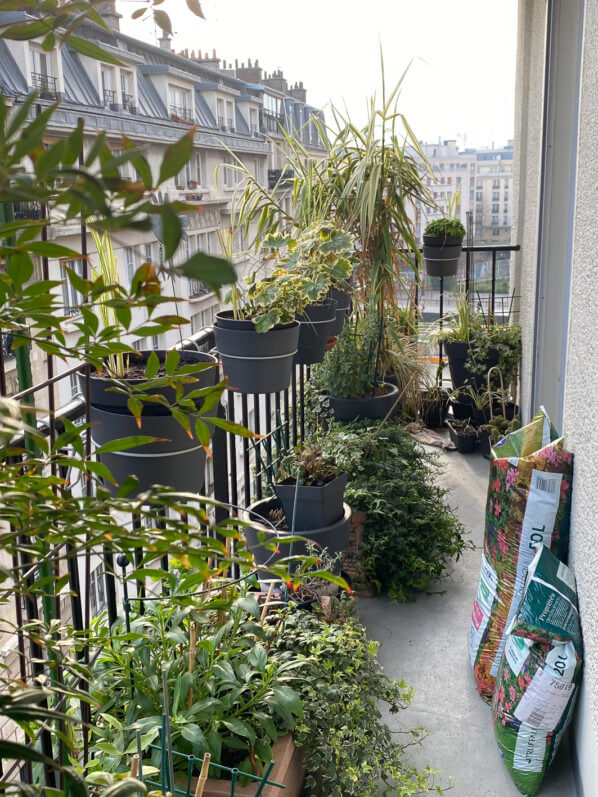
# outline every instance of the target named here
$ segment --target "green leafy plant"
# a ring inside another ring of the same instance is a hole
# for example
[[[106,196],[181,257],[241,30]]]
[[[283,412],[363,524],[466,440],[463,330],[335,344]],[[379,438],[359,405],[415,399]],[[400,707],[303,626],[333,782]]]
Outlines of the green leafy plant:
[[[261,610],[255,598],[245,591],[230,586],[223,601],[219,591],[201,601],[179,600],[175,595],[161,601],[147,603],[144,613],[132,620],[130,633],[122,626],[113,630],[112,641],[102,652],[94,668],[90,692],[99,707],[93,727],[95,760],[91,767],[109,771],[123,770],[136,747],[135,731],[140,731],[143,751],[159,737],[163,713],[162,672],[166,674],[170,707],[172,741],[176,751],[201,757],[208,751],[214,762],[238,767],[242,771],[261,774],[272,758],[272,746],[280,735],[293,730],[297,718],[301,716],[301,702],[292,685],[297,679],[298,661],[275,662],[266,650],[264,630],[258,622]],[[156,768],[161,765],[159,750],[152,750],[151,761]],[[191,579],[180,580],[176,589],[182,593]],[[223,609],[226,609],[225,621],[221,621]],[[105,636],[107,629],[99,627]]]
[[[367,317],[357,324],[345,324],[337,343],[325,356],[315,375],[315,384],[321,393],[339,398],[363,398],[371,394],[375,387],[376,370],[379,366],[378,353],[381,336],[380,324],[375,315]]]
[[[297,472],[299,471],[301,483],[307,486],[321,486],[334,478],[340,472],[337,464],[323,447],[322,441],[316,436],[312,436],[289,453],[282,460],[278,475],[279,482],[288,479],[295,480]]]
[[[271,651],[282,662],[303,661],[302,678],[298,685],[303,705],[303,717],[297,724],[293,739],[304,751],[306,771],[305,792],[316,797],[335,795],[346,797],[378,794],[407,796],[434,788],[433,771],[427,768],[419,771],[405,760],[405,746],[420,742],[426,734],[422,729],[404,731],[407,741],[401,745],[385,723],[382,712],[398,713],[409,705],[413,692],[403,681],[394,680],[385,675],[376,658],[378,643],[367,640],[363,626],[346,612],[329,624],[310,612],[294,611],[285,619],[286,633],[275,637]]]
[[[467,232],[460,220],[448,217],[433,220],[428,223],[424,231],[424,235],[446,238],[447,237],[454,237],[463,238]]]
[[[521,333],[521,328],[519,324],[500,324],[492,318],[486,323],[472,325],[469,338],[470,348],[466,364],[471,374],[484,382],[488,369],[488,365],[492,357],[497,359],[492,361],[492,366],[496,365],[502,374],[506,385],[509,385],[516,381],[522,352]],[[492,384],[496,387],[498,374],[494,373]]]
[[[422,449],[397,421],[388,421],[379,431],[363,422],[346,426],[334,425],[328,433],[326,446],[342,469],[348,471],[348,483],[344,497],[354,511],[362,510],[367,514],[362,556],[367,577],[382,591],[386,591],[394,600],[406,600],[427,589],[433,581],[441,577],[450,560],[461,555],[466,546],[463,526],[446,501],[447,490],[438,485],[436,478],[439,468],[437,458]]]

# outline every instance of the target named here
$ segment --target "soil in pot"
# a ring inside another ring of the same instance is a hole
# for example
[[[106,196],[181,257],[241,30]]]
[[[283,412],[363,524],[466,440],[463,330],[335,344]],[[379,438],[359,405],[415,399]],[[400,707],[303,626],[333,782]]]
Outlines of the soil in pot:
[[[342,421],[350,421],[358,419],[382,419],[386,417],[399,397],[399,392],[397,386],[382,383],[376,387],[375,396],[368,396],[363,398],[351,399],[338,398],[330,396],[323,396],[329,403],[335,418]]]
[[[477,443],[477,432],[473,426],[466,422],[462,422],[454,421],[454,423],[448,422],[449,433],[452,441],[459,452],[464,454],[473,452]]]
[[[233,317],[232,311],[224,311],[217,314],[214,329],[216,346],[229,387],[243,393],[267,393],[278,392],[287,388],[290,383],[294,357],[297,351],[300,326],[297,321],[277,326],[265,333],[257,333],[252,320],[238,320]]]
[[[114,494],[129,475],[137,476],[138,485],[132,496],[156,484],[162,484],[178,491],[199,492],[203,491],[206,454],[200,442],[193,433],[191,438],[166,407],[156,404],[149,404],[143,407],[140,429],[126,404],[128,396],[110,390],[114,381],[92,373],[90,380],[92,438],[96,447],[122,437],[145,435],[156,438],[155,442],[122,451],[102,454],[100,459],[110,470],[118,485],[106,482],[105,486]],[[131,356],[128,381],[133,384],[146,382],[145,364],[151,352],[143,352],[139,355]],[[197,373],[195,381],[184,386],[185,393],[201,388],[215,385],[218,377],[218,367],[210,367]],[[216,359],[208,354],[181,351],[181,364],[206,363],[216,365]],[[163,395],[172,403],[175,399],[175,391],[169,386],[151,391]],[[167,352],[158,350],[159,359],[164,360]],[[195,416],[191,413],[191,429],[193,429]],[[85,377],[80,374],[83,390]],[[216,414],[216,407],[209,414]]]
[[[287,524],[291,527],[294,511],[295,513],[295,527],[303,530],[318,529],[329,525],[340,519],[343,514],[343,500],[344,492],[347,482],[347,473],[342,473],[321,486],[301,485],[297,487],[295,478],[291,477],[280,483],[274,485],[274,491],[282,504]]]
[[[300,329],[295,364],[308,365],[322,362],[326,349],[328,338],[332,333],[335,325],[337,304],[335,299],[327,299],[322,302],[309,305],[301,314],[297,314],[296,319],[300,325]]]

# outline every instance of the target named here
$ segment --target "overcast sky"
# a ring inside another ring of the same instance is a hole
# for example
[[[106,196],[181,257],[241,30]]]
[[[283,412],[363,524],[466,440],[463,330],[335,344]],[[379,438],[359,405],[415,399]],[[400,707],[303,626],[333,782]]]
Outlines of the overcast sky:
[[[173,49],[214,50],[226,61],[256,59],[268,72],[281,68],[289,81],[302,80],[308,92],[308,103],[325,108],[329,103],[348,108],[355,121],[364,122],[366,98],[380,88],[380,45],[384,54],[387,87],[394,84],[411,61],[400,104],[417,136],[427,142],[457,137],[461,145],[473,146],[500,145],[513,136],[513,105],[514,97],[517,0],[322,0],[200,0],[207,20],[196,19],[187,9],[185,0],[166,0],[161,7],[169,12],[174,29]],[[117,7],[123,15],[121,30],[156,44],[156,33],[153,22],[131,21],[131,14],[144,0],[117,0]]]

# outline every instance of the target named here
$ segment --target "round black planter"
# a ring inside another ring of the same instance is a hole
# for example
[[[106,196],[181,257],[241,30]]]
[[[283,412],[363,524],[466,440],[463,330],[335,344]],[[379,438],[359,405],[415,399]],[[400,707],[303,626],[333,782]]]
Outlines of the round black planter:
[[[90,380],[92,438],[96,447],[122,437],[144,435],[159,438],[156,442],[132,448],[125,451],[101,454],[100,459],[109,469],[118,486],[130,475],[135,475],[139,481],[133,496],[155,484],[165,485],[177,491],[190,492],[201,492],[204,486],[204,474],[206,459],[205,450],[195,435],[191,438],[166,407],[153,404],[144,406],[141,418],[141,429],[126,405],[128,396],[109,390],[115,383],[111,380],[92,373]],[[211,367],[197,373],[195,382],[184,385],[185,393],[217,384],[218,367]],[[183,364],[204,363],[216,364],[216,359],[209,354],[183,351],[179,353]],[[146,365],[150,351],[130,356],[130,364]],[[175,392],[171,387],[154,389],[151,393],[164,395],[169,401],[175,401]],[[122,380],[132,385],[140,384],[148,380],[137,378]],[[115,495],[119,487],[108,482],[104,485]],[[79,374],[82,390],[85,391],[85,375]],[[162,363],[166,356],[166,351],[156,351]],[[195,427],[192,414],[191,428]],[[215,407],[210,414],[217,413]]]
[[[399,396],[399,392],[396,386],[385,383],[380,383],[388,388],[388,392],[381,395],[355,399],[346,399],[329,396],[324,396],[329,402],[335,418],[342,421],[350,421],[358,419],[383,419],[389,413]]]
[[[335,299],[327,299],[323,301],[307,306],[301,314],[297,314],[296,319],[300,325],[300,329],[297,350],[295,357],[295,364],[307,365],[322,362],[324,356],[328,337],[333,334],[332,330],[335,325],[337,304]]]
[[[327,483],[322,486],[311,486],[301,485],[297,488],[294,477],[290,479],[285,483],[274,484],[274,490],[282,505],[288,527],[292,528],[295,497],[297,493],[295,520],[295,528],[306,530],[323,528],[339,520],[343,514],[343,502],[344,492],[347,482],[347,474],[343,472]]]
[[[457,272],[462,249],[462,237],[446,236],[435,236],[423,235],[423,255],[426,266],[426,270],[429,276],[438,277],[447,277],[454,276]]]
[[[339,336],[347,318],[351,314],[352,304],[350,294],[336,288],[329,289],[329,297],[337,302],[336,315],[334,323],[328,334],[332,336]]]
[[[432,399],[428,398],[427,390],[422,393],[422,400],[421,415],[423,423],[429,428],[439,428],[445,425],[449,407],[448,398],[440,399],[436,398]]]
[[[452,384],[454,390],[458,390],[470,384],[471,376],[470,372],[466,365],[470,347],[469,343],[461,341],[449,342],[444,342],[444,350],[447,356]]]
[[[342,517],[334,523],[322,528],[307,530],[296,529],[294,536],[302,536],[306,540],[287,544],[283,542],[285,536],[291,536],[289,531],[273,531],[267,517],[268,511],[278,508],[278,498],[267,498],[254,503],[247,510],[248,520],[257,524],[246,527],[243,531],[248,549],[252,554],[256,567],[263,567],[271,565],[284,558],[291,556],[307,556],[307,545],[309,541],[315,542],[320,549],[326,548],[328,555],[332,558],[346,549],[349,539],[351,508],[345,503]],[[262,533],[266,536],[262,539],[277,538],[278,553],[265,547],[259,537]],[[259,572],[260,580],[276,578],[271,573]],[[295,562],[290,566],[293,572],[299,566]]]
[[[467,420],[472,418],[474,409],[475,409],[470,402],[452,398],[450,404],[452,410],[453,416],[456,420]]]
[[[297,321],[277,326],[265,333],[257,333],[252,321],[234,319],[232,311],[225,311],[217,314],[214,329],[217,350],[223,365],[224,374],[228,377],[228,387],[244,393],[267,393],[278,392],[289,387],[293,364],[293,360],[297,350],[300,326]]]

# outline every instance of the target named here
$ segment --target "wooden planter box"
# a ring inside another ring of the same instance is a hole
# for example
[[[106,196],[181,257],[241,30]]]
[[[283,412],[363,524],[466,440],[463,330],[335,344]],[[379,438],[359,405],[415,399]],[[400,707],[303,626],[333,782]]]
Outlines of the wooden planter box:
[[[267,780],[283,784],[287,787],[284,790],[267,784],[261,792],[262,797],[299,797],[304,779],[303,751],[295,747],[291,734],[287,734],[278,741],[273,747],[273,756],[275,764]],[[208,778],[202,797],[230,797],[231,791],[231,784],[230,780]],[[254,797],[259,786],[259,781],[245,786],[235,786],[235,797]],[[198,778],[193,778],[190,791],[191,796],[195,793]]]

